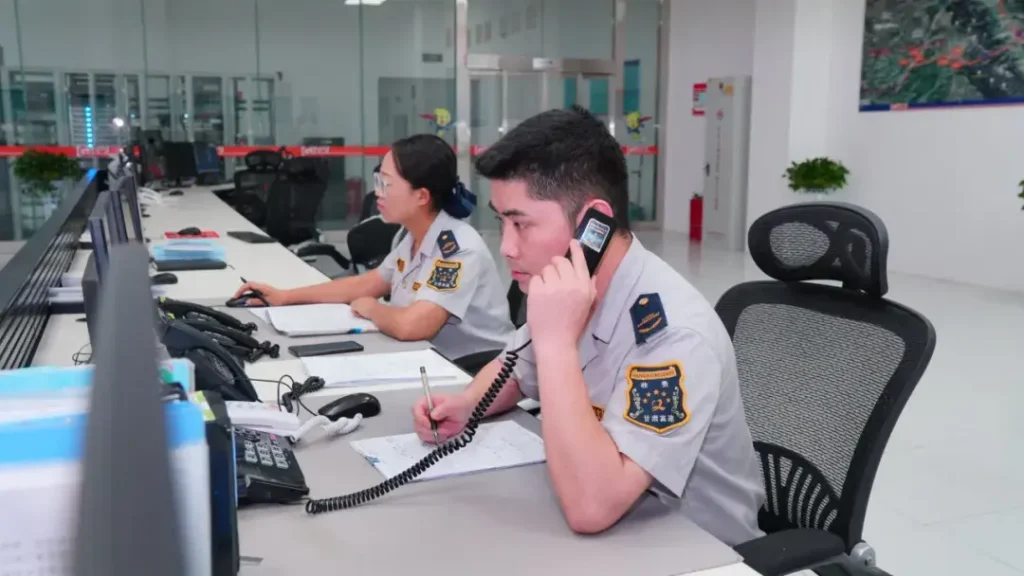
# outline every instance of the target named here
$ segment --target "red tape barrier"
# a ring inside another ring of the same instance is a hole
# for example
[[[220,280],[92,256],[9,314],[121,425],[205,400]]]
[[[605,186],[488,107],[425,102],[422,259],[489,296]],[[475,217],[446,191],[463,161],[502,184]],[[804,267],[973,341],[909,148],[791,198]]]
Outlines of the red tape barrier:
[[[286,146],[285,151],[292,156],[315,157],[342,157],[353,156],[384,157],[390,148],[386,146]],[[89,147],[84,146],[0,146],[0,157],[14,157],[19,156],[30,148],[42,151],[80,158],[108,158],[116,155],[120,147],[112,146]],[[216,151],[221,158],[239,158],[257,150],[279,150],[281,147],[267,146],[219,146]],[[654,156],[658,154],[658,146],[622,146],[623,151],[626,156]],[[475,156],[480,154],[487,148],[483,146],[471,146],[471,155]]]

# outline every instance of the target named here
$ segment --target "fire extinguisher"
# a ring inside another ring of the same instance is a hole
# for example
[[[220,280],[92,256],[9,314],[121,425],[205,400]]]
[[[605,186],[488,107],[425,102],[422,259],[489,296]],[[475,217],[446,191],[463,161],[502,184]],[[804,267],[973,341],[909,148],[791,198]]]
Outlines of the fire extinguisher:
[[[700,242],[702,238],[703,208],[703,197],[698,193],[694,193],[690,201],[689,236],[690,240]]]

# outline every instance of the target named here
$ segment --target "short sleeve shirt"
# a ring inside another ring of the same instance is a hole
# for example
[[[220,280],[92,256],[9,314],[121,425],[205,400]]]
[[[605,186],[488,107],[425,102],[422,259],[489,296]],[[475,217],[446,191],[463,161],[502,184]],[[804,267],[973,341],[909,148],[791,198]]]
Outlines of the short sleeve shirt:
[[[394,306],[410,306],[419,301],[431,302],[445,309],[451,316],[431,343],[450,359],[488,350],[500,350],[506,346],[514,333],[506,296],[507,287],[503,286],[491,253],[479,233],[469,224],[442,211],[437,216],[416,252],[412,253],[413,237],[408,233],[388,255],[378,268],[379,273],[391,285],[390,304]]]
[[[712,307],[680,274],[634,239],[581,339],[579,349],[584,378],[594,412],[621,452],[650,474],[654,481],[650,490],[666,504],[675,508],[730,547],[762,535],[757,526],[757,512],[766,497],[740,395],[736,364],[731,339]],[[524,395],[540,400],[535,359],[531,346],[522,350],[514,373]],[[520,329],[509,348],[514,350],[529,339],[529,325]]]

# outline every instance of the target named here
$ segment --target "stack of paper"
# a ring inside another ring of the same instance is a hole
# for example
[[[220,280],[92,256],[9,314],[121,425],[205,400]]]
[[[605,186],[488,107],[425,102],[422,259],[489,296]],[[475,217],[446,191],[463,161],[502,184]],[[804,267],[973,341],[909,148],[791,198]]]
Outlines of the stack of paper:
[[[450,382],[461,378],[468,379],[467,375],[456,366],[432,350],[419,350],[415,351],[369,354],[303,357],[302,362],[309,375],[322,377],[328,386],[345,386],[413,382],[420,382],[420,366],[424,367],[431,382]]]
[[[538,435],[511,421],[484,424],[480,426],[472,442],[464,448],[444,458],[419,476],[417,480],[434,479],[483,471],[508,468],[545,462],[544,442]],[[394,477],[415,464],[432,451],[436,447],[423,443],[414,433],[394,436],[352,441],[351,446],[387,478]]]
[[[371,321],[357,317],[347,304],[313,304],[268,308],[267,313],[270,322],[277,331],[290,336],[319,336],[379,331]]]

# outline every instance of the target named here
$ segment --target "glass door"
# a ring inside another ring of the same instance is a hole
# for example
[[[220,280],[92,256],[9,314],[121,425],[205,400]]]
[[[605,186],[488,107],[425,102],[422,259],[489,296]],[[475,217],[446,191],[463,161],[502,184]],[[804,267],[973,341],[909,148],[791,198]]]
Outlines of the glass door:
[[[614,68],[613,61],[597,60],[564,60],[507,56],[470,54],[468,60],[470,87],[470,116],[469,145],[474,154],[478,154],[522,121],[546,110],[582,105],[610,123],[611,98],[607,87]],[[491,198],[489,182],[471,170],[468,184],[478,197],[478,210],[474,211],[471,222],[478,230],[497,230],[497,220],[486,207]]]

